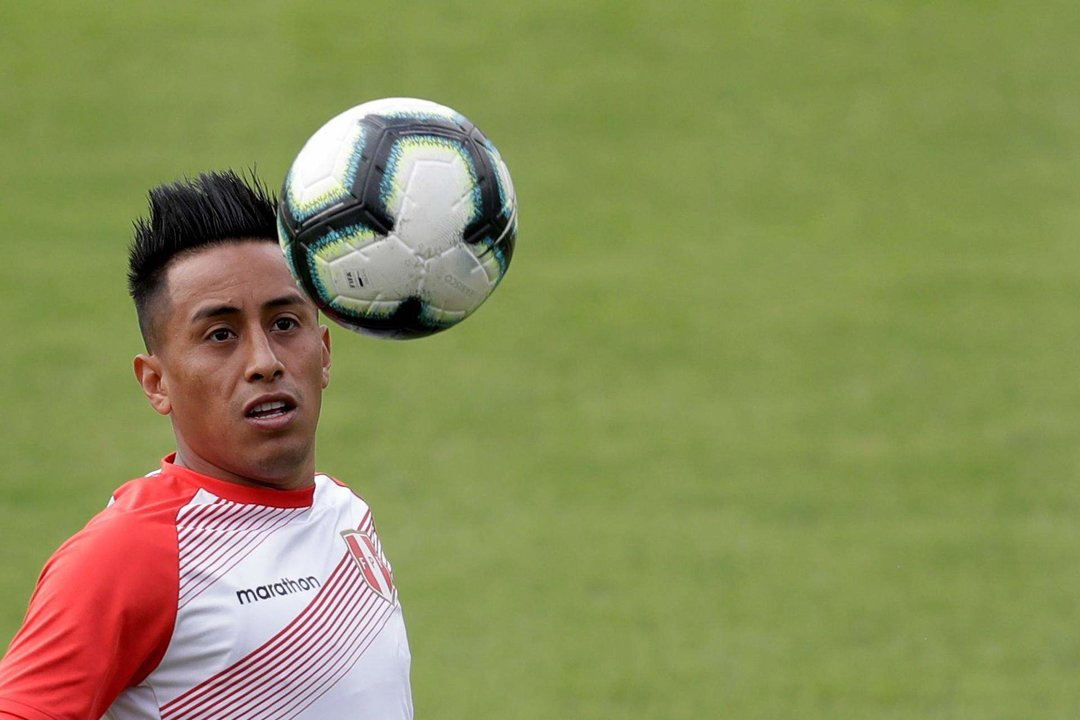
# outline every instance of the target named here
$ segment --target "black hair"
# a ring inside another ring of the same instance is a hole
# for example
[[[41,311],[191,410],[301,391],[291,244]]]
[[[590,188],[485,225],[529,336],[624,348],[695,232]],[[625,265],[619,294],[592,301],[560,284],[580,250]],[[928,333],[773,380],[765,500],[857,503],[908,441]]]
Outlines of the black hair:
[[[248,182],[235,171],[201,173],[195,178],[159,186],[149,191],[149,215],[134,222],[134,236],[129,252],[128,288],[136,307],[141,332],[148,351],[153,351],[152,308],[170,262],[178,256],[200,248],[245,240],[277,241],[276,199],[252,173]]]

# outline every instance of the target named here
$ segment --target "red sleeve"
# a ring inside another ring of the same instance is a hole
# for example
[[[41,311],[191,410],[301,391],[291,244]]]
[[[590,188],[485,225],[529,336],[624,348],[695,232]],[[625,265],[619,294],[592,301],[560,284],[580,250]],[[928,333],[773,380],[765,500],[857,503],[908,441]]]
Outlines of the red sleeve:
[[[7,713],[30,720],[82,720],[101,717],[122,691],[141,682],[159,663],[171,638],[176,615],[178,586],[178,562],[175,524],[154,523],[110,508],[61,547],[45,566],[32,596],[25,620],[0,664],[0,719]]]

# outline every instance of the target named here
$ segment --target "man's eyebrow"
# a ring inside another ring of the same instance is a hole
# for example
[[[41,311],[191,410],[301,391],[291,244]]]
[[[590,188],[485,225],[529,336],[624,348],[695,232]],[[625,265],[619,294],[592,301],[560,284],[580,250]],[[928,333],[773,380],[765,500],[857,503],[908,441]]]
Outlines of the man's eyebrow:
[[[216,304],[203,307],[192,315],[192,323],[232,315],[241,314],[242,310],[238,307],[228,304]],[[303,295],[296,292],[291,292],[267,301],[263,304],[262,309],[270,309],[309,304]]]
[[[241,312],[240,308],[226,304],[212,305],[202,308],[192,315],[192,322],[199,322],[199,321],[237,314]]]

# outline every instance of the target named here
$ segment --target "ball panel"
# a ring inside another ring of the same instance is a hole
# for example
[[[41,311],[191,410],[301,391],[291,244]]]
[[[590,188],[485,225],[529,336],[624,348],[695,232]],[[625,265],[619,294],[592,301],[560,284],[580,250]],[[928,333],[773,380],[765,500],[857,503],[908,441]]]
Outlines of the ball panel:
[[[382,201],[389,212],[396,218],[400,218],[406,202],[430,215],[445,212],[463,216],[462,226],[475,220],[481,208],[479,181],[468,150],[460,141],[433,135],[403,136],[393,144],[382,181]]]
[[[385,339],[396,339],[401,340],[425,337],[450,328],[458,321],[454,320],[441,320],[438,314],[424,304],[419,298],[413,297],[395,305],[391,314],[384,316],[366,316],[361,324],[353,328],[362,334]]]
[[[293,248],[292,235],[283,222],[282,214],[279,212],[277,216],[277,224],[279,243],[283,251],[288,268],[293,277],[300,284],[301,275],[295,263],[293,256]]]
[[[477,255],[478,261],[485,274],[493,290],[505,274],[508,262],[509,262],[498,246],[492,246],[487,248],[482,252]]]
[[[492,291],[495,284],[484,267],[469,246],[458,245],[429,261],[421,292],[421,296],[427,304],[444,312],[463,313],[462,318],[479,307]]]
[[[437,119],[449,120],[456,123],[465,121],[464,117],[454,110],[446,106],[427,100],[415,98],[385,98],[366,102],[356,107],[351,111],[364,116],[372,116],[377,115],[390,118]]]
[[[352,113],[344,113],[333,119],[317,132],[304,146],[294,162],[286,179],[286,194],[293,216],[301,222],[337,204],[351,198],[351,193],[363,154],[365,139],[365,128]]]
[[[382,238],[352,252],[345,254],[329,263],[327,288],[332,294],[347,296],[354,299],[370,301],[378,300],[400,302],[414,295],[424,275],[425,269],[424,262],[407,246],[394,236]]]
[[[430,328],[431,332],[447,329],[458,323],[466,317],[470,313],[464,311],[444,310],[431,305],[423,304],[419,320],[425,328]]]
[[[341,228],[326,229],[325,233],[314,242],[307,242],[301,237],[288,244],[292,251],[290,255],[299,271],[298,275],[302,285],[312,293],[318,305],[326,304],[324,298],[337,293],[330,270],[330,264],[337,258],[348,257],[359,247],[375,238],[375,233],[360,224]]]
[[[401,148],[395,163],[386,171],[391,189],[386,206],[394,220],[394,234],[422,258],[431,258],[460,243],[464,227],[476,217],[480,210],[476,177],[461,147],[426,137],[403,139],[396,144]]]
[[[516,197],[512,181],[507,167],[493,146],[489,146],[487,151],[491,154],[493,166],[496,170],[496,178],[498,186],[500,214],[507,217],[513,216],[516,203]]]

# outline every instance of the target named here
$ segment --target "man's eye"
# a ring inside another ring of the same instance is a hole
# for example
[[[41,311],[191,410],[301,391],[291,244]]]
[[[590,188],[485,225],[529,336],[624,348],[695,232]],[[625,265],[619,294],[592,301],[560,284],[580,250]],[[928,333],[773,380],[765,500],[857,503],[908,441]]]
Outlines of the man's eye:
[[[286,317],[275,320],[274,324],[274,328],[281,331],[286,331],[298,327],[298,323],[295,319]]]
[[[224,342],[228,340],[232,337],[232,331],[225,329],[219,329],[211,332],[208,337],[211,340],[215,342]]]

